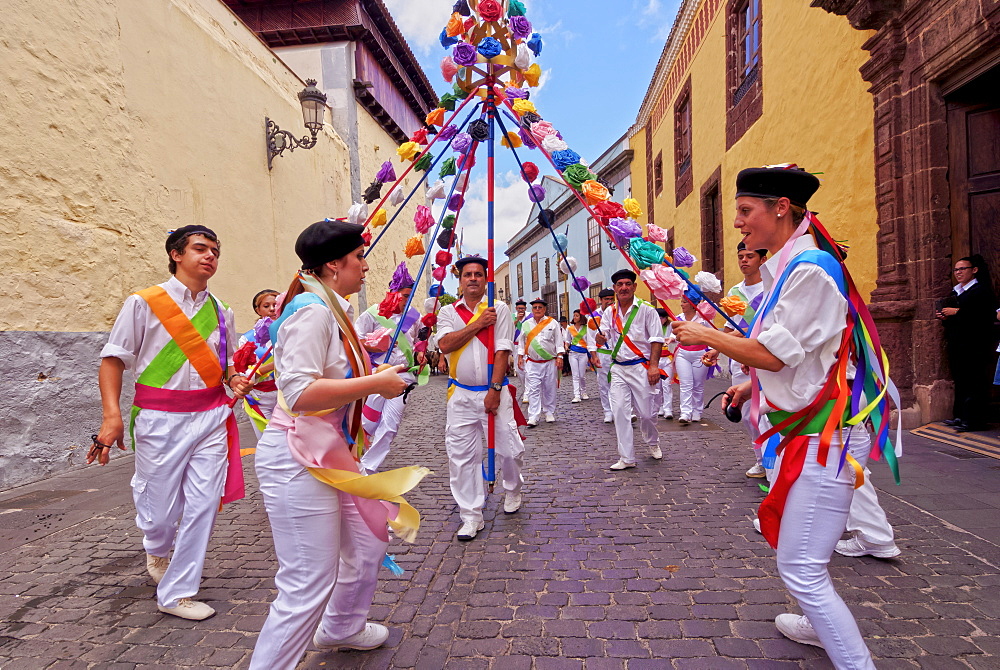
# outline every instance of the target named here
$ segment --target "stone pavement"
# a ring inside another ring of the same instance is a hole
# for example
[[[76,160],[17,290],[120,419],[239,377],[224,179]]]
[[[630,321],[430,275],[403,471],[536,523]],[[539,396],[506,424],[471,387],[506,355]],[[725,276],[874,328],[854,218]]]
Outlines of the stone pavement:
[[[419,541],[410,547],[395,540],[390,550],[407,573],[395,578],[385,570],[370,618],[389,624],[392,634],[384,648],[373,652],[327,653],[309,651],[300,667],[311,668],[656,668],[830,668],[821,650],[784,640],[773,628],[774,615],[796,609],[776,575],[773,553],[748,521],[763,494],[743,474],[752,457],[739,430],[711,408],[704,424],[683,429],[662,419],[664,460],[641,459],[639,468],[615,474],[605,468],[616,459],[612,426],[602,424],[598,399],[570,405],[568,378],[560,391],[559,422],[528,431],[525,503],[518,515],[503,515],[499,495],[489,496],[486,529],[471,543],[456,542],[457,515],[448,488],[443,442],[443,378],[413,394],[389,466],[420,463],[434,470],[408,498],[424,515]],[[214,618],[197,624],[157,613],[128,490],[132,459],[124,456],[104,469],[93,467],[0,494],[0,668],[244,668],[273,594],[274,557],[268,524],[247,456],[249,498],[224,509],[216,526],[200,596],[220,612]],[[875,480],[904,554],[897,560],[833,558],[832,571],[881,668],[1000,668],[1000,462],[919,438],[907,441],[902,486],[893,486],[883,464],[873,465]]]

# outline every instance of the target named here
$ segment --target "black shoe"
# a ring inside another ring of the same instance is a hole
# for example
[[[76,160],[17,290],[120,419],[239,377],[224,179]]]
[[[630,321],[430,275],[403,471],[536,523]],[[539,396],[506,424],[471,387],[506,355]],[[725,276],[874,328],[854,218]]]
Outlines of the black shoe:
[[[959,433],[970,432],[980,432],[988,430],[988,426],[974,425],[970,425],[964,423],[960,425],[955,427],[955,431]]]
[[[952,418],[954,419],[949,419],[942,422],[945,426],[954,427],[958,426],[962,424],[962,420],[957,418]]]

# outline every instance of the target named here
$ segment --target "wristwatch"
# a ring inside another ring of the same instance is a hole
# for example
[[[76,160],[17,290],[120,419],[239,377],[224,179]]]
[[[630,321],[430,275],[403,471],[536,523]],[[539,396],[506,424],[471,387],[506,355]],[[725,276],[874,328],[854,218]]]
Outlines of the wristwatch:
[[[497,383],[495,382],[490,384],[490,390],[501,391],[503,387],[502,383]]]

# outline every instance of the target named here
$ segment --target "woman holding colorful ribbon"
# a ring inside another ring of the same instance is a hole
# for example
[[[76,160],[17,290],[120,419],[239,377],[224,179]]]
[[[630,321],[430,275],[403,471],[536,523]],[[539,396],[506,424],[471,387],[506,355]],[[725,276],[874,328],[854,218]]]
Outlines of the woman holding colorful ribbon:
[[[254,311],[259,318],[252,328],[240,337],[234,362],[237,372],[242,373],[253,367],[262,357],[267,356],[261,365],[256,368],[253,391],[244,397],[244,409],[251,422],[252,427],[259,440],[277,402],[277,389],[273,372],[274,368],[273,359],[270,355],[271,347],[269,327],[276,314],[278,291],[271,289],[264,289],[257,293],[252,300]]]
[[[754,421],[762,410],[774,428],[761,435],[761,441],[780,434],[778,474],[759,512],[763,535],[777,551],[778,572],[806,615],[780,614],[775,621],[779,631],[793,640],[825,648],[836,668],[873,670],[875,666],[851,612],[835,590],[828,569],[829,560],[845,528],[855,487],[863,481],[863,470],[872,449],[872,438],[863,423],[870,418],[876,431],[878,448],[895,472],[896,455],[886,440],[889,412],[885,395],[895,393],[871,318],[843,264],[843,254],[805,204],[820,186],[818,178],[794,166],[745,169],[738,174],[735,227],[742,233],[746,248],[770,250],[772,256],[762,267],[766,295],[747,339],[688,322],[673,323],[673,332],[684,345],[706,344],[751,367],[751,380],[727,390],[728,402],[739,406],[750,398]]]
[[[352,324],[353,308],[344,296],[360,291],[367,270],[361,226],[327,219],[309,226],[299,237],[294,248],[304,267],[288,290],[277,321],[271,327],[279,400],[271,420],[256,448],[256,471],[271,525],[279,567],[275,580],[278,592],[257,641],[250,668],[262,670],[294,669],[311,639],[321,649],[374,649],[388,638],[388,628],[366,621],[388,540],[387,522],[400,538],[412,542],[420,517],[401,497],[428,472],[423,468],[409,467],[368,476],[360,475],[357,462],[364,439],[360,411],[369,393],[393,399],[403,393],[408,383],[399,374],[406,366],[394,366],[373,374],[365,351]]]

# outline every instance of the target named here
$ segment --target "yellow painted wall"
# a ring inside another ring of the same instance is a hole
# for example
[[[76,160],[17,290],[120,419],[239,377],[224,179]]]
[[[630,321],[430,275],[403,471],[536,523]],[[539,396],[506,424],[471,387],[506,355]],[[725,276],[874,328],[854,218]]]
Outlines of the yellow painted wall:
[[[876,222],[873,157],[873,110],[870,95],[857,69],[868,59],[861,46],[871,33],[854,30],[841,18],[797,0],[762,0],[763,114],[731,149],[726,150],[726,48],[724,11],[719,11],[687,69],[692,81],[692,149],[693,191],[675,207],[673,101],[652,137],[653,157],[662,150],[664,165],[664,188],[655,201],[655,223],[663,228],[675,227],[675,242],[701,257],[700,189],[720,165],[726,253],[724,286],[728,287],[742,280],[735,258],[739,235],[732,225],[736,174],[743,168],[793,161],[811,172],[821,172],[822,187],[808,203],[835,238],[848,240],[851,246],[848,264],[860,290],[867,296],[875,286],[877,263],[875,246]],[[632,175],[636,195],[645,205],[645,126],[630,141],[636,153]]]

